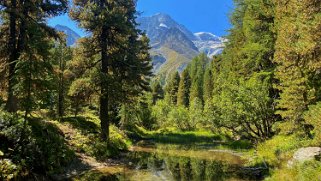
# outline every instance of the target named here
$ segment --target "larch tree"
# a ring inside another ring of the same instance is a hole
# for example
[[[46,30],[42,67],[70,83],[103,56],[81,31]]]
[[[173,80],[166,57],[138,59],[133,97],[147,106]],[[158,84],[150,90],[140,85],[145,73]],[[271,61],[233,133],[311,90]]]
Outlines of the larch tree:
[[[274,60],[278,65],[276,73],[279,83],[275,85],[281,92],[279,101],[278,102],[279,114],[285,119],[291,123],[290,128],[295,129],[300,127],[304,121],[303,114],[307,109],[309,104],[313,103],[320,100],[320,73],[319,73],[321,66],[320,62],[321,58],[321,48],[320,44],[321,36],[320,32],[321,26],[321,2],[316,0],[304,0],[300,1],[290,0],[286,2],[280,1],[276,1],[276,12],[277,36],[275,58]]]

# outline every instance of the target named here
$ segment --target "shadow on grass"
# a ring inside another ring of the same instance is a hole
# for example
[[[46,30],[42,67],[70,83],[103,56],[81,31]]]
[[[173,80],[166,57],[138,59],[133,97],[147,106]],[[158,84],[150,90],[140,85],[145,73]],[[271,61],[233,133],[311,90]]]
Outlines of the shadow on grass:
[[[73,127],[80,130],[81,132],[86,133],[99,133],[99,129],[98,125],[91,121],[88,121],[86,117],[83,117],[80,116],[76,117],[66,117],[62,119],[61,118],[61,122],[66,122],[70,123]]]
[[[86,172],[85,172],[80,175],[73,178],[73,179],[81,181],[95,180],[98,181],[116,181],[120,180],[119,178],[119,174],[114,174],[104,173],[97,170],[90,170]]]
[[[215,135],[210,135],[206,136],[202,135],[198,135],[194,133],[154,133],[145,137],[148,139],[151,139],[156,142],[161,143],[183,144],[194,143],[212,143],[215,141],[220,141],[223,139],[219,136]]]
[[[28,121],[32,131],[32,137],[35,141],[38,149],[36,155],[32,155],[35,157],[35,162],[31,164],[33,167],[39,174],[52,175],[51,177],[55,178],[55,180],[61,180],[65,177],[71,173],[79,174],[85,170],[91,169],[91,166],[83,162],[75,153],[69,146],[67,142],[64,137],[65,136],[58,126],[51,122],[44,121],[39,119],[35,119]]]

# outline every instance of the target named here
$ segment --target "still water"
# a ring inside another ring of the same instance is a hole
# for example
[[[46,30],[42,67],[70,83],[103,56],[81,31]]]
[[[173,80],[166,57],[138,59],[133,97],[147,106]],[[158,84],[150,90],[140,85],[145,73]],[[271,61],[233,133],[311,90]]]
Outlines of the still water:
[[[90,171],[83,174],[76,180],[98,180],[151,181],[216,181],[227,180],[231,181],[235,180],[247,180],[242,174],[241,169],[245,162],[239,154],[230,151],[212,150],[208,147],[200,147],[190,146],[155,144],[157,145],[150,145],[136,146],[132,148],[128,156],[130,160],[127,165],[123,166],[108,167]]]

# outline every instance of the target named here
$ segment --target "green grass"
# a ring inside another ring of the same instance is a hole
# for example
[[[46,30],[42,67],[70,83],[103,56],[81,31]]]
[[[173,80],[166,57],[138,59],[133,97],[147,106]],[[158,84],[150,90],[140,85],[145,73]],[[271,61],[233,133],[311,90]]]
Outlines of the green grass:
[[[100,139],[100,122],[98,117],[92,114],[88,113],[82,116],[74,117],[67,117],[63,118],[61,122],[55,121],[54,123],[63,130],[66,136],[70,138],[68,142],[71,146],[76,152],[81,152],[100,160],[104,160],[110,157],[117,157],[120,151],[126,151],[132,143],[126,135],[114,125],[110,125],[110,140],[109,144],[108,144]]]
[[[321,161],[310,161],[303,163],[297,163],[292,167],[288,167],[287,162],[293,158],[293,155],[299,148],[313,146],[313,141],[305,136],[297,134],[293,134],[291,135],[279,135],[275,136],[271,139],[264,142],[260,144],[256,147],[257,152],[252,149],[247,152],[248,157],[252,157],[251,162],[248,163],[249,166],[263,166],[266,164],[270,167],[270,172],[266,178],[266,180],[273,181],[308,181],[321,180]]]
[[[183,132],[174,128],[161,129],[156,131],[148,131],[140,127],[136,127],[136,131],[140,136],[143,139],[151,140],[156,143],[169,144],[174,144],[202,146],[207,146],[218,149],[226,149],[241,150],[248,149],[252,147],[251,143],[247,141],[237,141],[230,139],[226,136],[215,134],[210,131],[205,130],[187,131]]]
[[[321,180],[321,162],[319,161],[308,161],[303,163],[299,163],[295,165],[291,168],[283,167],[272,171],[271,176],[267,177],[266,180],[269,181],[317,181]]]
[[[110,145],[100,139],[100,127],[98,117],[90,113],[77,117],[66,117],[60,121],[50,120],[50,118],[34,118],[29,120],[25,132],[25,139],[21,148],[19,140],[23,126],[23,120],[19,117],[9,116],[0,114],[0,137],[2,140],[0,146],[1,155],[0,156],[0,180],[10,178],[19,180],[41,174],[45,176],[62,172],[64,167],[68,166],[74,159],[77,159],[76,152],[85,154],[85,155],[94,157],[99,160],[105,160],[111,157],[117,157],[121,151],[126,151],[131,144],[131,142],[125,134],[115,126],[111,125],[110,130]]]

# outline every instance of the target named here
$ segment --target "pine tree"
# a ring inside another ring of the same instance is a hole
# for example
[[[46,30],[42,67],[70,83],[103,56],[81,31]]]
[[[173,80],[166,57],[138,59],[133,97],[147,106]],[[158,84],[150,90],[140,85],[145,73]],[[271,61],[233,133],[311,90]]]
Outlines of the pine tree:
[[[166,90],[165,96],[171,104],[176,105],[177,103],[177,96],[180,79],[180,76],[178,72],[176,72],[171,75],[173,76],[171,76],[169,81],[167,82],[165,90]]]
[[[142,89],[148,89],[148,78],[151,74],[150,57],[148,53],[148,39],[144,35],[140,37],[143,34],[136,28],[137,24],[135,19],[136,17],[135,1],[131,0],[91,1],[74,0],[74,5],[70,13],[71,18],[78,22],[81,27],[93,35],[87,39],[91,42],[92,52],[88,54],[88,57],[100,57],[96,60],[100,66],[97,86],[100,90],[100,104],[101,136],[103,140],[109,140],[109,125],[110,121],[109,112],[110,107],[128,99],[132,95],[136,95],[140,93]]]
[[[56,100],[57,106],[57,113],[59,117],[60,118],[64,116],[66,107],[65,104],[65,98],[67,94],[67,90],[69,82],[68,81],[66,77],[67,65],[67,64],[72,58],[72,52],[71,48],[67,47],[65,43],[59,43],[57,42],[54,49],[52,51],[52,59],[54,67],[56,88],[56,96],[57,102]]]
[[[205,98],[203,98],[205,102],[210,100],[212,98],[214,86],[213,83],[213,79],[212,66],[213,62],[210,63],[212,64],[209,64],[206,68],[204,76],[204,84],[203,82],[204,89],[203,87],[204,91],[203,96]]]
[[[154,80],[156,81],[153,81],[151,85],[152,96],[153,102],[153,106],[157,101],[158,100],[163,99],[164,97],[164,92],[162,87],[159,81],[158,80]]]
[[[203,90],[204,76],[205,68],[209,61],[209,60],[205,54],[203,53],[196,57],[195,57],[191,63],[188,68],[190,72],[191,77],[191,81],[190,96],[189,101],[191,102],[196,98],[200,99],[203,105],[204,102],[203,97]]]
[[[17,102],[16,97],[14,94],[14,88],[18,82],[16,81],[16,77],[17,65],[23,53],[28,51],[29,42],[32,37],[31,29],[35,30],[35,26],[37,26],[37,30],[44,32],[43,38],[48,37],[53,37],[57,38],[57,35],[53,28],[49,27],[46,23],[46,18],[55,16],[65,12],[67,9],[67,0],[39,1],[12,0],[8,1],[0,1],[0,5],[4,8],[4,12],[2,17],[5,17],[3,24],[0,26],[8,28],[0,28],[4,30],[5,38],[7,38],[6,42],[7,46],[1,47],[5,49],[0,52],[5,52],[5,56],[0,58],[1,62],[6,61],[8,66],[8,76],[7,80],[8,84],[7,91],[7,99],[6,108],[9,112],[13,112],[17,111]]]
[[[180,106],[185,106],[186,108],[189,107],[190,102],[189,99],[190,90],[191,84],[191,78],[187,69],[185,69],[182,73],[181,78],[179,84],[178,92],[177,97],[177,105]]]

